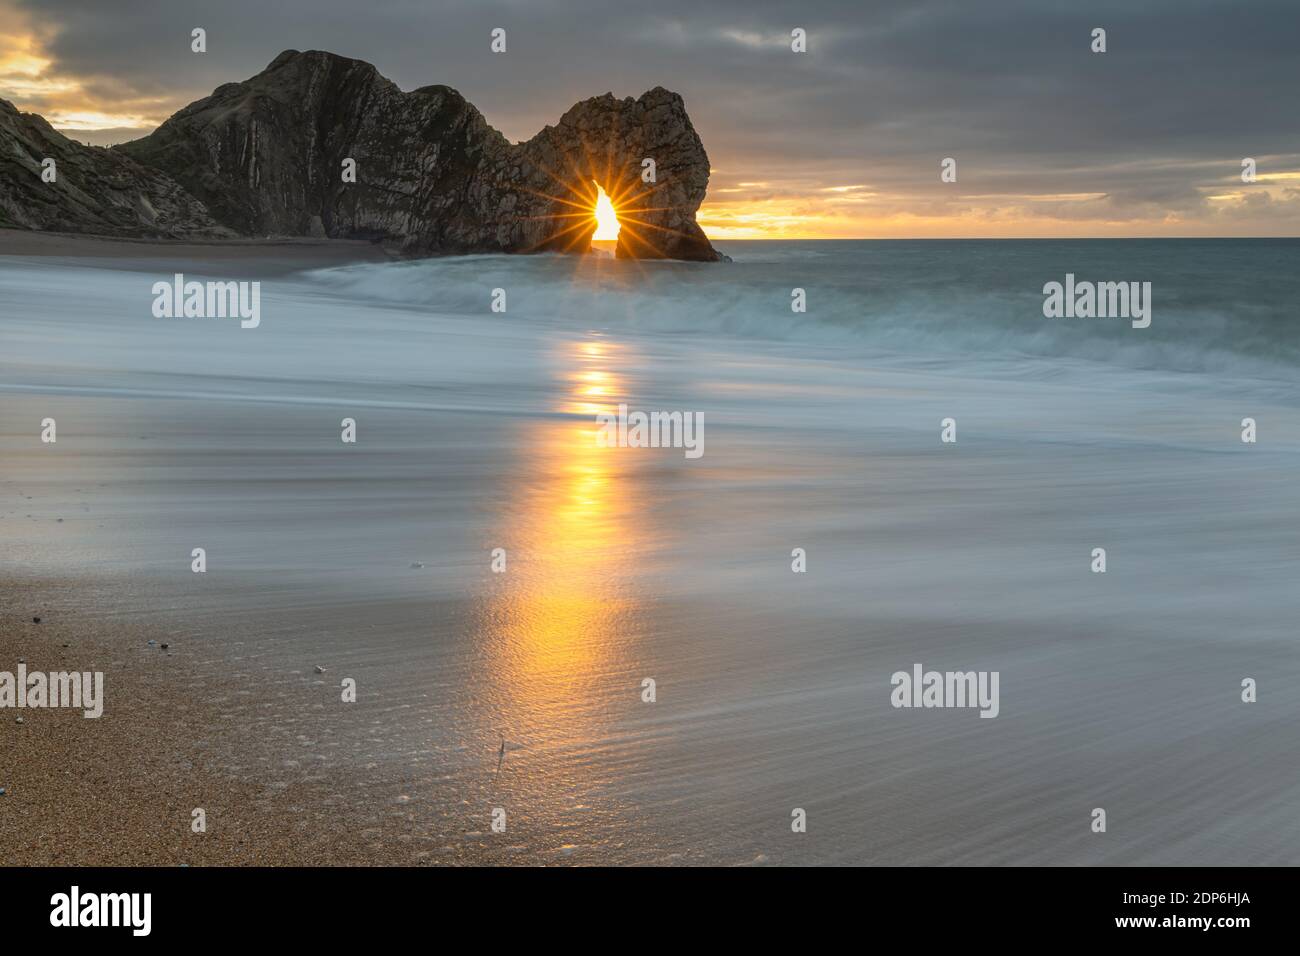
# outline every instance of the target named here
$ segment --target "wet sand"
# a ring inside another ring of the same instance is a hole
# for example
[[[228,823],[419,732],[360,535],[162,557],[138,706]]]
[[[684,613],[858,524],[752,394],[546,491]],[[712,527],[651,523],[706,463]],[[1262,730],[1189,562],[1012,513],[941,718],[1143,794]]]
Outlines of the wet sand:
[[[1300,857],[1291,808],[1300,792],[1294,741],[1300,662],[1293,651],[1298,395],[1289,380],[1154,372],[1048,358],[990,359],[649,330],[628,322],[666,310],[701,325],[777,265],[756,263],[743,283],[698,268],[530,257],[366,264],[267,281],[262,326],[151,317],[149,285],[177,266],[237,278],[266,264],[177,258],[103,269],[84,256],[0,257],[0,667],[100,666],[106,673],[105,717],[0,711],[0,836],[7,863],[67,862],[1075,864],[1291,863]],[[915,663],[1001,672],[1001,715],[891,709],[890,673]],[[705,457],[689,462],[678,449],[597,448],[592,415],[618,402],[706,414]],[[1243,446],[1235,428],[1246,410],[1268,424],[1267,444]],[[962,443],[940,446],[936,424],[956,408]],[[1090,833],[1088,812],[1100,804],[1112,814],[1107,836]],[[487,311],[493,286],[510,287],[510,314]],[[1089,548],[1109,547],[1111,572],[1089,573]],[[1240,702],[1244,676],[1260,678],[1259,703]],[[58,444],[38,440],[43,417],[59,420]],[[358,444],[339,441],[343,416],[359,421]],[[791,573],[792,547],[808,548],[808,573]],[[193,808],[208,810],[208,834],[189,833]],[[494,547],[509,551],[509,573],[488,570]],[[192,547],[207,548],[207,573],[190,572]],[[507,833],[488,831],[494,807],[509,812]],[[809,832],[791,833],[793,807],[808,810]],[[342,678],[358,681],[357,703],[340,701]],[[658,700],[642,701],[644,678],[658,680]]]
[[[55,258],[66,261],[85,260],[97,268],[139,270],[166,269],[188,265],[197,267],[218,268],[224,265],[237,265],[241,276],[256,278],[287,274],[300,269],[323,268],[351,263],[391,261],[394,257],[382,244],[363,241],[294,238],[213,240],[209,242],[140,240],[32,231],[0,228],[0,257]]]

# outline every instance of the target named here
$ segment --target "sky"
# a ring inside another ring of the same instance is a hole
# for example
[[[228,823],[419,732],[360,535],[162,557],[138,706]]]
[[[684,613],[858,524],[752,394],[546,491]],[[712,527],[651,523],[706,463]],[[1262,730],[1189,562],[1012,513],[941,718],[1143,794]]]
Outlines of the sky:
[[[0,97],[44,116],[74,139],[100,144],[136,138],[218,85],[255,75],[284,49],[322,49],[368,61],[405,90],[436,83],[456,87],[510,140],[526,140],[579,100],[606,92],[633,97],[657,85],[679,92],[710,157],[713,175],[698,220],[712,238],[1300,236],[1300,0],[788,0],[604,0],[0,0]],[[207,31],[207,53],[191,53],[190,32],[197,26]],[[490,32],[506,29],[507,51],[491,53]],[[956,159],[956,182],[941,182],[941,162]],[[1106,30],[1106,53],[1092,52],[1094,28]],[[1244,158],[1256,160],[1256,182],[1241,181]],[[791,51],[794,29],[806,30],[806,52]]]

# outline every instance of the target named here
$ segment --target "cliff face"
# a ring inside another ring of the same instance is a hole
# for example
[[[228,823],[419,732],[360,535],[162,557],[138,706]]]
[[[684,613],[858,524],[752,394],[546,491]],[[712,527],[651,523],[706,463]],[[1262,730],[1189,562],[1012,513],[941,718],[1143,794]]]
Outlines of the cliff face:
[[[711,261],[720,258],[694,218],[705,195],[710,171],[708,158],[679,95],[657,86],[637,99],[616,99],[610,94],[582,101],[565,113],[557,126],[548,126],[527,142],[512,148],[498,165],[498,190],[505,198],[521,193],[527,197],[526,214],[534,224],[524,241],[538,241],[552,227],[544,217],[579,212],[566,204],[575,202],[590,210],[596,197],[590,182],[598,182],[616,201],[621,224],[617,255],[638,258],[666,258]],[[655,182],[644,182],[642,162],[646,159],[654,160]],[[588,217],[579,236],[583,250],[593,231]],[[562,245],[570,240],[562,234],[551,241]],[[578,221],[569,219],[564,228]]]
[[[11,103],[0,99],[0,226],[107,235],[176,238],[233,236],[235,232],[216,223],[203,204],[163,172],[140,165],[128,157],[106,149],[83,146],[58,133],[39,115],[20,113]],[[53,181],[43,180],[44,160],[54,159]]]
[[[302,235],[385,239],[411,254],[490,252],[585,251],[594,228],[595,180],[616,200],[623,225],[616,254],[634,258],[719,259],[694,218],[708,184],[709,161],[678,95],[658,87],[635,100],[601,96],[578,104],[526,143],[510,144],[455,89],[435,85],[404,93],[367,63],[321,52],[286,51],[252,80],[225,85],[176,114],[151,135],[111,151],[115,161],[135,160],[130,168],[159,170],[161,180],[178,182],[207,216],[240,235]],[[655,183],[641,181],[644,159],[654,159]],[[343,163],[350,158],[356,162],[356,182],[344,182]]]

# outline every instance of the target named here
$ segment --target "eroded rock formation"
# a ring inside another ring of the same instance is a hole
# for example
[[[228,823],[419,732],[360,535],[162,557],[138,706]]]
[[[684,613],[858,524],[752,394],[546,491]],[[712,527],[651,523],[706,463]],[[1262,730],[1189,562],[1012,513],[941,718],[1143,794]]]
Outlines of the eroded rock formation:
[[[175,238],[230,237],[236,232],[215,222],[202,203],[165,173],[134,162],[130,157],[104,148],[83,146],[53,129],[40,115],[20,113],[11,103],[0,99],[0,226],[130,237],[143,236]]]
[[[379,239],[413,255],[487,252],[586,251],[596,224],[592,217],[597,181],[618,203],[622,229],[616,254],[640,258],[718,259],[694,217],[709,183],[709,160],[678,95],[661,88],[622,101],[608,94],[579,103],[527,142],[511,145],[453,88],[433,85],[405,93],[368,63],[318,51],[285,51],[260,74],[244,82],[227,84],[177,113],[148,137],[106,151],[78,146],[70,152],[75,167],[63,182],[93,198],[112,179],[127,183],[119,198],[70,206],[60,216],[36,215],[29,211],[50,199],[35,173],[35,186],[12,203],[11,221],[20,225],[126,234],[174,234],[225,229],[244,236],[319,236]],[[25,146],[32,159],[62,138],[37,117],[28,117],[27,126],[40,126],[41,140]],[[348,158],[356,163],[356,182],[346,182],[341,172]],[[654,160],[654,183],[641,178],[645,159]],[[11,209],[1,192],[0,208]]]

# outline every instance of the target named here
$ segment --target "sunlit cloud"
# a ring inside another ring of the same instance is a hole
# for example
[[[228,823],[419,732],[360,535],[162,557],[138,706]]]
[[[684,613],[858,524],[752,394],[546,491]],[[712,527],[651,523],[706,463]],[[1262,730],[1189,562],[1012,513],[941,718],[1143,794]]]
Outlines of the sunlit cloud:
[[[719,31],[719,35],[724,39],[732,43],[751,49],[782,47],[788,46],[791,41],[789,33],[765,33],[735,29],[724,29]]]
[[[21,23],[21,13],[0,1],[0,13],[8,22],[6,29],[10,31],[0,35],[0,97],[11,101],[21,111],[39,113],[56,129],[78,132],[105,129],[139,130],[143,133],[156,127],[180,105],[162,97],[127,99],[106,97],[94,91],[91,80],[60,72],[55,60],[44,51],[49,38],[34,31],[17,32],[14,23]]]
[[[112,114],[93,111],[85,111],[56,109],[46,115],[46,119],[58,130],[85,131],[112,128],[125,128],[145,130],[151,130],[156,127],[157,123],[146,117],[127,114]]]
[[[80,85],[72,81],[36,76],[30,78],[21,74],[7,74],[0,70],[0,97],[21,103],[28,100],[46,100],[52,97],[77,93],[80,89]]]
[[[1168,208],[1155,203],[1121,199],[1104,192],[952,192],[949,198],[902,189],[896,191],[863,184],[848,186],[820,185],[814,180],[792,179],[784,186],[773,178],[763,182],[762,191],[732,184],[711,189],[696,218],[711,239],[946,238],[1049,238],[1053,237],[1210,235],[1251,234],[1269,221],[1264,215],[1287,208],[1300,218],[1300,191],[1291,184],[1300,178],[1300,172],[1287,171],[1274,174],[1272,185],[1263,181],[1227,189],[1222,181],[1197,188],[1187,209]]]

